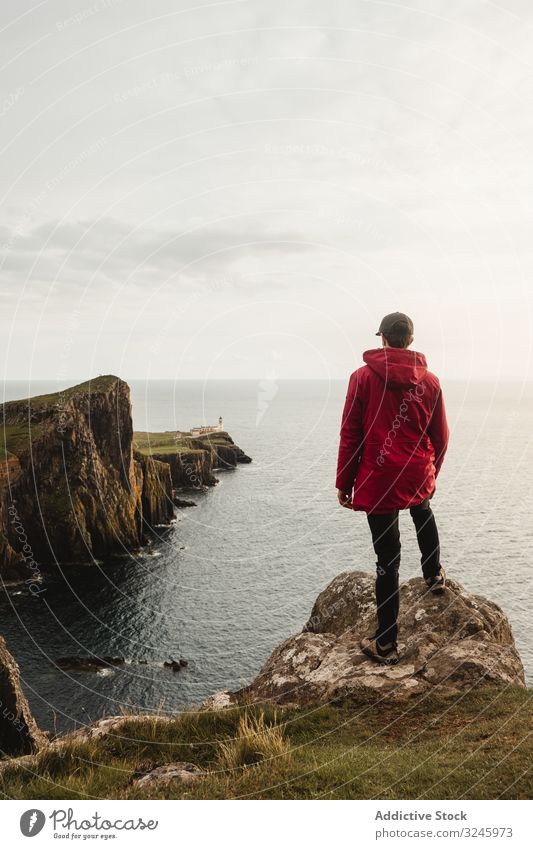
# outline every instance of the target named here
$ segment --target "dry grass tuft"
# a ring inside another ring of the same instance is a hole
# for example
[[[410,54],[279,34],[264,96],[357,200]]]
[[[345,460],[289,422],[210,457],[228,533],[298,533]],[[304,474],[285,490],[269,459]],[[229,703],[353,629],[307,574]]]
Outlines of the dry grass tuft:
[[[274,722],[270,724],[266,722],[264,712],[262,711],[257,715],[252,715],[246,712],[240,717],[235,737],[228,741],[219,741],[218,746],[218,764],[222,769],[234,770],[288,754],[289,750],[289,744],[284,735],[283,727],[277,723],[276,715],[274,715]]]

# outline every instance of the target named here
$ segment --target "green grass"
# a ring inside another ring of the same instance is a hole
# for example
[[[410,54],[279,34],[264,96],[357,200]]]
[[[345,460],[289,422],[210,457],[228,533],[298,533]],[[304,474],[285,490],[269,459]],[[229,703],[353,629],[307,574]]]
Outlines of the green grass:
[[[142,454],[149,456],[155,454],[179,454],[183,453],[192,454],[201,453],[206,450],[206,446],[202,447],[205,437],[197,438],[184,436],[176,439],[174,432],[143,432],[135,431],[133,438],[135,448]]]
[[[167,722],[158,719],[124,720],[119,732],[91,742],[70,743],[61,749],[46,751],[17,765],[13,760],[0,773],[0,790],[6,798],[28,799],[51,798],[235,798],[239,797],[295,799],[317,798],[454,799],[531,798],[531,692],[517,687],[504,689],[486,687],[457,698],[420,697],[401,706],[375,703],[375,697],[362,694],[358,700],[319,708],[276,710],[263,706],[233,708],[225,711],[185,714]],[[129,784],[135,770],[179,760],[193,762],[210,773],[195,783],[186,785],[175,782],[165,789],[138,792]],[[265,730],[275,736],[268,745],[255,742],[252,736]],[[249,749],[243,748],[243,735],[251,734]],[[250,757],[250,748],[261,756]]]
[[[178,445],[145,446],[140,447],[135,444],[135,449],[145,456],[161,455],[188,454],[198,454],[205,453],[204,449],[200,449],[196,448],[194,449]]]
[[[264,711],[259,712],[252,710],[240,715],[235,735],[227,741],[219,741],[218,746],[217,772],[223,771],[232,774],[243,768],[266,761],[274,761],[284,756],[290,756],[290,742],[286,736],[284,723],[278,722],[276,715],[272,721],[265,717]]]
[[[38,439],[42,432],[42,425],[38,424],[31,424],[31,430],[26,422],[25,424],[3,425],[0,424],[0,460],[5,460],[12,456],[17,456],[28,451],[33,443]]]
[[[211,443],[225,445],[230,444],[226,432],[216,432],[211,434],[206,434],[200,437],[198,437],[204,441],[207,441]]]
[[[4,460],[12,455],[18,456],[29,449],[30,443],[35,441],[42,433],[43,426],[34,422],[31,425],[31,434],[27,420],[27,410],[28,402],[32,411],[41,412],[55,408],[61,409],[69,399],[80,393],[105,391],[119,379],[112,375],[104,375],[58,392],[5,402],[0,409],[3,415],[0,432],[0,460]]]

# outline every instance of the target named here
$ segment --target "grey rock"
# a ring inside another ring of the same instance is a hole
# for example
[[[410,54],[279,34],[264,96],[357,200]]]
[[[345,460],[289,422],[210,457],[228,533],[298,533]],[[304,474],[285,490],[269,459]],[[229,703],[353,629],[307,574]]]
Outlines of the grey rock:
[[[32,715],[26,698],[21,688],[20,681],[19,667],[8,650],[4,639],[0,636],[0,755],[9,756],[17,756],[35,753],[47,744],[47,737],[38,727]]]
[[[204,771],[194,764],[186,762],[175,762],[144,771],[140,774],[134,775],[132,783],[138,788],[146,789],[155,785],[166,785],[174,781],[179,781],[183,783],[190,783],[206,775]]]
[[[486,683],[524,685],[524,670],[515,645],[509,620],[497,605],[481,596],[471,594],[453,580],[448,581],[448,591],[442,596],[431,595],[422,578],[411,579],[402,585],[400,591],[399,641],[400,661],[396,666],[386,667],[374,663],[362,653],[359,644],[362,637],[376,631],[374,576],[365,572],[346,572],[335,578],[316,600],[309,620],[301,633],[289,638],[276,648],[254,681],[247,687],[228,696],[230,702],[266,700],[281,704],[302,704],[327,701],[366,690],[391,698],[400,699],[434,690],[452,695]]]

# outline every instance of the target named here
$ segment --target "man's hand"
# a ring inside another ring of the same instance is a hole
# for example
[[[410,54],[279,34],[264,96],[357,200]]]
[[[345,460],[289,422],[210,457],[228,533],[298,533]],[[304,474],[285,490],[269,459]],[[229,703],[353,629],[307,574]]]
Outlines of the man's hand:
[[[339,489],[337,492],[337,497],[340,505],[347,508],[352,508],[351,493]]]

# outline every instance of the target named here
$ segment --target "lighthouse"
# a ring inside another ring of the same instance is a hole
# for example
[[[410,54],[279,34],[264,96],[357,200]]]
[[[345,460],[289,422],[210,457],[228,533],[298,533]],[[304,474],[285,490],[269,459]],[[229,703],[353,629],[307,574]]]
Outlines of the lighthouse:
[[[215,433],[224,431],[224,427],[223,420],[222,416],[219,416],[218,423],[217,425],[208,425],[198,426],[192,427],[190,431],[190,435],[194,437],[199,437],[204,436]]]

